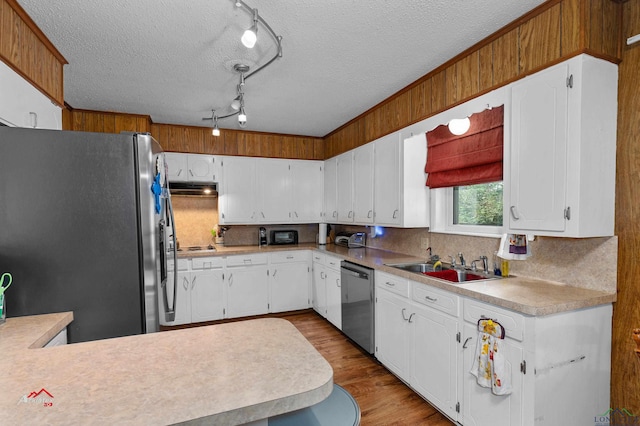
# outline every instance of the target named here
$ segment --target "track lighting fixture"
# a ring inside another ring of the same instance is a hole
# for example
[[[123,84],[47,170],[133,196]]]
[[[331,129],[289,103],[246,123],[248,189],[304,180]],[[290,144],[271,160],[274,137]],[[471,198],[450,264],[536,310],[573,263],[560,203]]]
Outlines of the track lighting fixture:
[[[448,124],[449,131],[453,134],[459,136],[465,134],[469,130],[470,126],[470,119],[467,117],[460,119],[452,119]]]
[[[282,56],[282,37],[277,35],[264,19],[258,14],[258,10],[254,8],[250,8],[243,0],[233,0],[236,7],[241,8],[250,13],[252,17],[252,24],[250,28],[244,32],[241,38],[241,42],[248,48],[253,48],[257,42],[258,22],[262,26],[275,42],[276,52],[272,58],[250,71],[250,66],[239,63],[234,65],[233,70],[239,73],[239,83],[236,88],[237,95],[225,109],[231,112],[218,116],[212,109],[212,116],[203,118],[202,120],[213,120],[212,136],[220,136],[220,130],[218,126],[218,119],[224,119],[238,114],[238,125],[242,128],[246,127],[247,121],[247,116],[245,111],[244,92],[245,80],[252,76],[266,67]]]

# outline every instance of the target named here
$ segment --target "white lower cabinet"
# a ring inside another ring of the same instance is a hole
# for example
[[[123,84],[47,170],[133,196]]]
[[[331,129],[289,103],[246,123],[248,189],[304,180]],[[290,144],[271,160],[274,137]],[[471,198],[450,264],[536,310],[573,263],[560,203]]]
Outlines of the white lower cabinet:
[[[340,330],[342,327],[341,300],[340,258],[332,256],[323,253],[313,252],[313,306],[316,311]]]
[[[225,301],[224,292],[223,269],[223,258],[207,257],[209,258],[179,259],[178,264],[176,299],[176,311],[175,320],[170,322],[164,320],[165,309],[162,288],[159,295],[160,315],[160,324],[170,326],[221,319],[224,317]],[[170,261],[168,272],[168,286],[169,305],[173,306],[173,266]]]
[[[612,305],[605,305],[541,316],[530,316],[458,295],[420,283],[405,280],[376,270],[376,356],[380,362],[434,406],[458,424],[479,426],[486,425],[581,425],[593,423],[593,418],[609,410]],[[481,387],[470,371],[476,355],[476,345],[479,334],[477,324],[480,319],[494,319],[505,328],[505,338],[499,342],[505,361],[505,379],[511,381],[511,394],[495,396],[490,388]]]
[[[224,274],[222,268],[197,272],[191,272],[191,289],[190,293],[191,311],[191,322],[201,322],[222,319],[224,316],[225,307],[224,292]]]
[[[410,336],[408,318],[411,308],[407,299],[399,296],[386,289],[382,288],[380,284],[376,284],[375,322],[376,344],[375,354],[378,360],[384,364],[387,368],[403,380],[407,381],[409,374],[409,340]],[[375,279],[378,280],[378,274]]]
[[[226,279],[227,287],[227,313],[228,317],[238,317],[264,314],[269,311],[268,268],[266,254],[249,254],[247,255],[229,256],[227,259],[227,275]]]
[[[310,251],[292,251],[290,252],[277,252],[270,255],[269,283],[270,293],[270,312],[280,312],[304,309],[310,308]]]

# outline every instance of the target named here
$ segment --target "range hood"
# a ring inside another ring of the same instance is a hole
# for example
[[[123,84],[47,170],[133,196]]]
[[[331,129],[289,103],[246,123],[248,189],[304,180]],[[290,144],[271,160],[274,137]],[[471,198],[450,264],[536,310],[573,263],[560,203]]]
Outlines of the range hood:
[[[217,197],[218,194],[217,189],[217,183],[205,183],[183,182],[169,182],[169,188],[171,195],[186,195],[190,196],[213,197]]]

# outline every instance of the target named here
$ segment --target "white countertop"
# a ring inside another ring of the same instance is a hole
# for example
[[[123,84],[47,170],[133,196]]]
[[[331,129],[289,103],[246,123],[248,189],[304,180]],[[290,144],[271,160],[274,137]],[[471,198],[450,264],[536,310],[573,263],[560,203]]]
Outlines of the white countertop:
[[[331,393],[333,385],[333,370],[327,362],[290,322],[280,319],[261,319],[80,343],[48,348],[41,347],[74,319],[70,312],[8,319],[0,328],[0,423],[15,425],[58,424],[160,425],[181,423],[234,425],[261,419],[313,405],[323,400]],[[23,402],[31,392],[38,392],[44,388],[53,398],[41,392],[39,402]]]

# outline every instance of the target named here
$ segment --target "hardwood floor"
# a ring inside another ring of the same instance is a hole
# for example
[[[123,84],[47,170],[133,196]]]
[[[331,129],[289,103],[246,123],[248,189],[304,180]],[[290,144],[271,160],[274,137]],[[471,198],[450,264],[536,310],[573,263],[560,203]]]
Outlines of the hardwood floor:
[[[366,426],[391,425],[409,425],[450,426],[454,424],[414,392],[382,366],[379,362],[355,345],[331,324],[314,311],[310,310],[291,314],[275,315],[291,322],[327,360],[334,369],[334,382],[346,389],[357,401],[361,410],[361,425]]]

